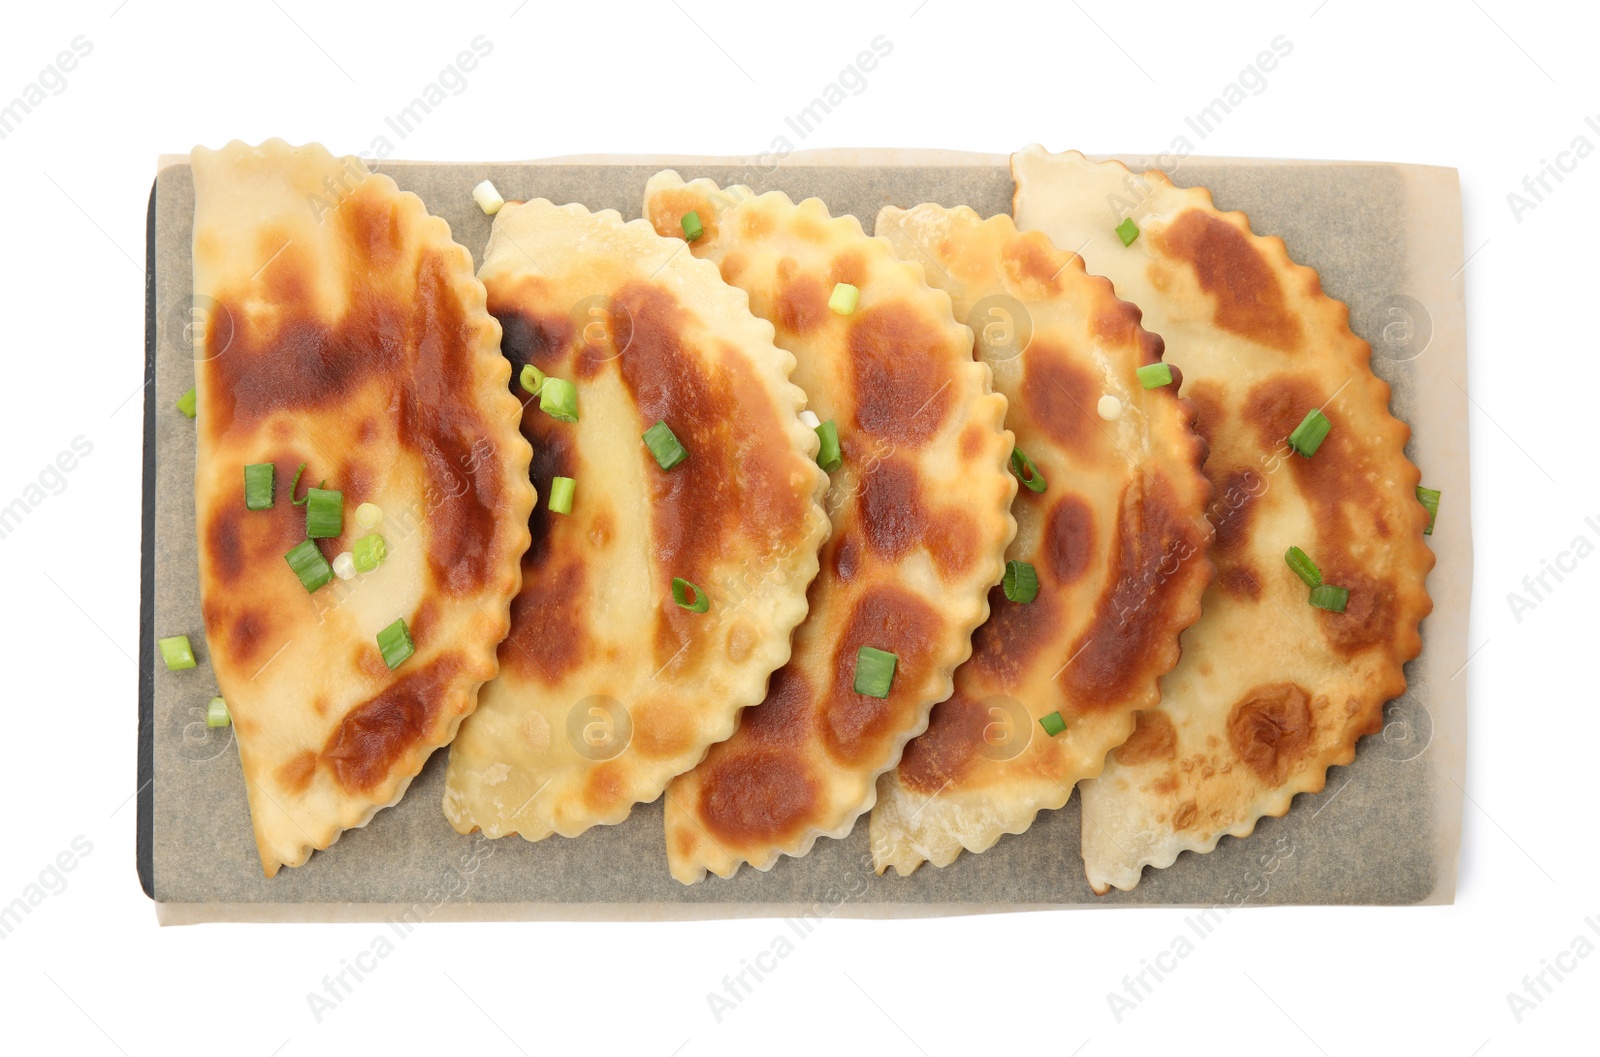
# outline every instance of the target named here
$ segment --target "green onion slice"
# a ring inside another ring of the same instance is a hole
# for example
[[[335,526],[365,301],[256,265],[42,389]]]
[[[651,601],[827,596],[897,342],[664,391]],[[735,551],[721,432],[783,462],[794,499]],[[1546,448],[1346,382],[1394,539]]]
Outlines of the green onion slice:
[[[1047,486],[1046,479],[1033,462],[1020,448],[1014,448],[1010,460],[1012,470],[1025,486],[1032,491],[1037,493],[1045,491]]]
[[[858,651],[855,676],[853,687],[856,693],[880,699],[888,698],[898,660],[896,654],[879,650],[869,646],[861,646]]]
[[[246,508],[253,511],[271,508],[274,503],[275,481],[275,465],[271,463],[265,464],[249,464],[244,467],[244,491]]]
[[[371,533],[356,540],[352,547],[352,558],[356,570],[363,573],[375,570],[387,557],[387,542],[381,534]]]
[[[292,483],[290,493],[292,505],[305,505],[307,501],[308,497],[294,498],[295,494],[298,490],[298,485],[307,463],[302,462],[298,468]]]
[[[206,714],[206,727],[211,728],[219,728],[231,726],[231,717],[224,698],[215,696],[210,699]]]
[[[698,240],[703,234],[703,225],[696,211],[690,211],[681,218],[681,226],[685,239],[690,242]]]
[[[842,454],[839,442],[836,421],[830,420],[817,426],[815,430],[820,442],[817,463],[827,473],[835,472],[842,464]]]
[[[570,514],[575,490],[575,480],[567,477],[553,477],[548,498],[548,507],[553,512],[563,514]]]
[[[1416,490],[1417,497],[1428,512],[1428,521],[1424,531],[1424,535],[1432,535],[1437,516],[1439,503],[1442,492],[1418,486]]]
[[[519,374],[519,383],[527,392],[533,395],[538,395],[546,380],[545,374],[532,364],[524,364]]]
[[[1115,227],[1115,231],[1124,246],[1128,246],[1139,237],[1140,230],[1131,217],[1125,219]]]
[[[1319,409],[1312,409],[1290,435],[1288,441],[1291,448],[1307,458],[1315,454],[1331,429],[1331,422]]]
[[[342,534],[342,491],[323,489],[319,487],[307,490],[307,535],[309,539],[334,538]]]
[[[1173,377],[1170,365],[1164,362],[1159,362],[1139,367],[1136,372],[1138,378],[1143,388],[1147,390],[1172,384]]]
[[[1328,611],[1341,613],[1345,611],[1349,593],[1347,589],[1329,584],[1319,584],[1311,589],[1309,599],[1311,605]]]
[[[547,377],[540,390],[540,407],[542,411],[563,422],[574,423],[578,422],[577,394],[575,385],[569,381],[554,377]]]
[[[642,435],[642,439],[653,455],[661,470],[669,470],[681,463],[689,456],[669,426],[662,420],[651,427]]]
[[[196,668],[196,661],[187,635],[180,635],[158,639],[158,647],[168,670],[173,671]]]
[[[414,642],[404,618],[400,618],[376,634],[376,640],[386,665],[392,672],[415,652]]]
[[[192,419],[196,418],[197,398],[196,388],[192,387],[179,397],[175,404],[176,408],[183,414]]]
[[[696,613],[705,613],[709,608],[709,598],[698,586],[689,581],[679,578],[673,578],[671,585],[672,594],[675,602],[678,606],[688,611]]]
[[[284,556],[308,592],[313,592],[330,581],[334,574],[331,566],[313,541],[307,538]]]
[[[1010,601],[1023,604],[1031,603],[1036,597],[1038,592],[1038,580],[1034,566],[1028,562],[1016,561],[1007,561],[1003,582],[1004,594]]]
[[[1285,560],[1288,565],[1302,580],[1309,588],[1314,588],[1322,584],[1322,577],[1319,569],[1304,551],[1295,546],[1290,546],[1285,554]]]
[[[1056,711],[1040,718],[1039,723],[1050,737],[1054,737],[1066,730],[1066,724],[1060,712]]]
[[[859,302],[859,290],[856,286],[842,282],[836,284],[829,298],[828,307],[834,312],[841,315],[849,315],[854,312]]]

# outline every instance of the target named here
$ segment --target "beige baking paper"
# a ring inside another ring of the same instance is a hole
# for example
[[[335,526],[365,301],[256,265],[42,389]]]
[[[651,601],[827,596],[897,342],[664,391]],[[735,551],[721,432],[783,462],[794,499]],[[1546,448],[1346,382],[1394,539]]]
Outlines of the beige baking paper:
[[[1440,559],[1427,584],[1436,606],[1422,626],[1423,654],[1407,667],[1409,691],[1387,707],[1385,732],[1364,739],[1352,766],[1333,769],[1322,794],[1298,797],[1286,818],[1264,819],[1250,839],[1227,838],[1208,856],[1183,855],[1169,870],[1148,871],[1135,891],[1095,897],[1082,876],[1077,798],[981,855],[964,854],[945,870],[924,867],[908,878],[873,875],[864,819],[847,840],[821,842],[804,858],[687,887],[667,874],[660,803],[638,806],[626,823],[567,839],[489,841],[452,832],[440,809],[446,753],[436,753],[401,801],[302,866],[264,880],[252,838],[242,774],[230,730],[204,727],[204,708],[212,694],[196,585],[193,485],[194,429],[172,404],[194,382],[187,325],[206,314],[191,298],[192,179],[185,159],[164,159],[157,178],[155,209],[156,414],[155,619],[157,635],[188,634],[202,664],[194,671],[155,671],[152,880],[159,918],[166,923],[229,920],[651,919],[773,915],[896,917],[1087,905],[1437,904],[1454,900],[1464,778],[1467,638],[1471,577],[1461,194],[1455,169],[1384,164],[1162,158],[1176,184],[1210,187],[1220,208],[1247,211],[1256,232],[1283,236],[1294,259],[1318,269],[1327,292],[1351,306],[1353,330],[1374,345],[1374,370],[1393,385],[1392,408],[1414,431],[1408,453],[1443,499],[1431,543]],[[489,177],[506,199],[548,198],[638,216],[644,181],[660,168],[826,201],[834,213],[855,213],[869,228],[881,205],[967,204],[983,215],[1009,211],[1013,187],[1007,156],[935,151],[810,152],[763,164],[712,158],[586,158],[493,164],[381,163],[377,167],[423,199],[479,261],[492,223],[471,200],[472,186]],[[1136,170],[1156,160],[1122,156]]]

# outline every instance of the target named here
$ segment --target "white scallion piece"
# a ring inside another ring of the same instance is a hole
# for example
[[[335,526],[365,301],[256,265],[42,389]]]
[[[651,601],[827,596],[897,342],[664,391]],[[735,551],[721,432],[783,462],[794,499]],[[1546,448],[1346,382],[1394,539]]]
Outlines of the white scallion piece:
[[[1115,395],[1105,394],[1099,400],[1097,406],[1098,413],[1103,420],[1112,421],[1119,419],[1122,412],[1122,403]]]
[[[373,503],[365,502],[359,505],[355,513],[356,519],[359,526],[365,529],[370,529],[378,525],[383,520],[383,514],[380,507]]]
[[[332,567],[336,576],[343,580],[352,580],[356,575],[356,570],[353,553],[348,550],[339,554],[332,563]]]
[[[801,411],[799,417],[802,423],[809,429],[814,430],[819,427],[821,423],[816,414],[809,409]]]
[[[475,201],[485,214],[493,216],[505,203],[504,199],[498,192],[490,180],[485,180],[476,186],[472,193]]]

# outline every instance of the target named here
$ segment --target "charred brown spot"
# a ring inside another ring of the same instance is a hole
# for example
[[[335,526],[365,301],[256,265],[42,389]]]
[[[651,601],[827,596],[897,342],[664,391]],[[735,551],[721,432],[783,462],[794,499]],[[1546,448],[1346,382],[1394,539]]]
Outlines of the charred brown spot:
[[[860,287],[864,285],[868,274],[866,262],[860,252],[848,250],[839,254],[831,263],[827,277],[830,295],[833,284],[844,283]]]
[[[878,758],[885,750],[885,743],[904,729],[916,704],[917,693],[927,675],[927,656],[943,623],[939,615],[919,594],[888,584],[871,587],[858,599],[838,641],[832,661],[833,681],[823,705],[822,732],[824,745],[836,759],[852,765]],[[889,696],[883,700],[856,693],[853,686],[858,650],[864,645],[898,655],[897,669]]]
[[[1253,601],[1261,598],[1263,590],[1261,581],[1255,570],[1247,565],[1230,563],[1221,568],[1217,576],[1217,582],[1223,590],[1236,597],[1247,598]]]
[[[977,558],[980,531],[968,513],[956,508],[944,508],[930,513],[924,501],[916,467],[892,455],[877,462],[861,475],[859,515],[861,533],[874,556],[887,563],[899,562],[912,548],[923,547],[945,579],[966,570]]]
[[[525,559],[523,588],[511,604],[511,629],[499,650],[500,665],[525,677],[553,686],[585,660],[591,648],[587,624],[573,616],[574,601],[583,597],[588,585],[588,573],[581,559],[560,560],[554,565]]]
[[[699,794],[698,815],[716,839],[737,846],[757,843],[772,844],[794,836],[809,826],[820,795],[816,783],[802,761],[784,752],[767,750],[716,752],[702,767],[703,778]]]
[[[974,632],[971,663],[977,673],[985,675],[998,685],[1016,685],[1024,669],[1034,662],[1042,648],[1052,640],[1060,625],[1061,613],[1052,594],[1042,591],[1033,603],[1015,603],[1006,598],[1002,586],[997,585],[989,591],[990,618]]]
[[[595,812],[608,812],[622,804],[627,796],[627,783],[617,762],[608,760],[589,769],[585,777],[581,795],[585,806]]]
[[[205,525],[206,544],[204,557],[213,581],[221,587],[234,587],[251,574],[283,561],[283,555],[305,539],[305,511],[288,501],[287,494],[295,469],[302,460],[293,454],[279,452],[272,460],[276,468],[277,501],[268,510],[250,511],[244,507],[242,499],[242,469],[237,501],[221,501]]]
[[[1217,382],[1206,380],[1198,380],[1191,384],[1184,397],[1193,404],[1196,414],[1194,429],[1211,447],[1215,447],[1217,431],[1226,421],[1228,403],[1226,393]]]
[[[1151,710],[1138,712],[1134,732],[1115,752],[1118,764],[1132,767],[1158,761],[1166,762],[1175,759],[1177,735],[1171,719],[1163,712]]]
[[[404,238],[397,200],[375,184],[373,195],[364,191],[365,182],[342,202],[334,214],[343,226],[343,235],[347,244],[353,248],[361,266],[375,272],[387,271],[398,262],[404,249]]]
[[[564,360],[571,342],[573,327],[567,316],[536,316],[518,307],[519,301],[508,301],[508,296],[516,296],[517,292],[497,285],[490,287],[489,309],[502,326],[502,350],[512,364],[511,391],[525,402],[529,395],[521,388],[519,380],[520,367],[531,364],[545,371],[553,370]]]
[[[1021,401],[1034,425],[1067,451],[1090,459],[1096,448],[1107,446],[1096,409],[1101,390],[1089,372],[1069,351],[1048,343],[1036,334],[1023,358],[1025,366]]]
[[[806,334],[825,322],[830,312],[828,305],[831,289],[815,274],[801,273],[789,278],[779,293],[776,305],[774,322],[780,332],[798,335]]]
[[[1269,347],[1291,352],[1301,345],[1303,326],[1298,316],[1291,311],[1276,273],[1252,242],[1252,238],[1225,220],[1201,209],[1188,210],[1155,236],[1156,245],[1166,256],[1191,266],[1200,285],[1215,300],[1214,321],[1217,326]]]
[[[275,773],[276,780],[281,787],[292,794],[303,793],[309,786],[316,771],[317,757],[314,752],[306,751],[298,754],[279,767]]]
[[[320,756],[328,763],[339,786],[350,794],[372,794],[394,776],[393,767],[406,752],[436,735],[445,688],[454,680],[461,666],[458,657],[447,654],[414,671],[402,674],[376,697],[351,709],[330,737]]]
[[[1146,335],[1141,325],[1142,314],[1139,308],[1128,302],[1113,298],[1104,302],[1091,321],[1093,332],[1101,341],[1118,348],[1137,346]]]
[[[951,349],[951,329],[938,326],[927,309],[903,301],[859,309],[852,317],[849,340],[856,427],[896,446],[919,447],[940,430],[954,401],[950,367],[970,357],[970,348]]]
[[[1297,764],[1305,757],[1312,746],[1314,731],[1314,720],[1307,692],[1296,684],[1285,682],[1256,687],[1239,700],[1230,711],[1227,723],[1229,743],[1234,753],[1264,784],[1275,787],[1282,784]]]
[[[1085,498],[1068,492],[1049,511],[1044,532],[1044,547],[1049,563],[1047,567],[1052,574],[1058,586],[1067,586],[1077,581],[1089,567],[1096,553],[1096,536],[1093,510]]]
[[[1210,520],[1215,532],[1212,556],[1223,570],[1246,558],[1251,528],[1258,505],[1256,501],[1267,489],[1267,480],[1254,470],[1227,471],[1217,483],[1210,511]]]
[[[1343,613],[1315,610],[1318,623],[1331,646],[1346,658],[1393,641],[1397,624],[1397,614],[1391,600],[1392,589],[1377,579],[1342,564],[1324,566],[1323,573],[1325,582],[1344,587],[1349,593]]]
[[[1204,551],[1202,535],[1191,521],[1178,515],[1181,504],[1169,479],[1158,474],[1146,486],[1136,481],[1125,490],[1119,503],[1118,528],[1108,582],[1093,609],[1094,618],[1072,649],[1060,679],[1075,707],[1089,710],[1116,707],[1165,671],[1178,636],[1170,613],[1191,598],[1196,583],[1206,574],[1204,563],[1195,559]]]
[[[782,746],[795,747],[803,745],[811,727],[812,707],[812,689],[805,675],[796,666],[790,665],[776,671],[771,677],[766,698],[759,704],[742,712],[738,736],[740,743],[771,748]]]
[[[959,782],[970,770],[981,746],[991,717],[983,704],[958,689],[951,697],[933,708],[926,732],[907,744],[898,769],[899,779],[908,789],[932,796],[950,783]]]
[[[1173,815],[1172,824],[1174,828],[1179,830],[1187,828],[1197,819],[1198,809],[1195,801],[1187,801],[1179,806]]]

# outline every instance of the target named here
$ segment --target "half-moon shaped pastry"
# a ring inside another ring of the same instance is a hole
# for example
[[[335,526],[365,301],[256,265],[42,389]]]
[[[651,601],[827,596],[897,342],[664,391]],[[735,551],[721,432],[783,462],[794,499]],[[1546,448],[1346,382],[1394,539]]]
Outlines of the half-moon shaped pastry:
[[[196,335],[197,444],[196,509],[201,600],[212,665],[235,728],[264,873],[296,865],[399,798],[431,752],[450,741],[484,681],[496,674],[495,649],[506,632],[534,495],[527,477],[531,451],[516,429],[518,403],[507,391],[508,368],[469,255],[418,199],[353,158],[275,141],[195,150],[194,290],[211,323]],[[333,575],[341,552],[354,552],[363,568],[347,580]],[[381,519],[365,526],[355,514],[371,503]],[[293,502],[321,482],[303,506]]]
[[[1007,425],[1035,467],[1042,490],[1021,489],[1011,509],[1019,527],[1005,558],[1028,566],[1035,591],[992,589],[989,620],[974,634],[972,657],[956,671],[954,694],[934,708],[927,731],[908,745],[898,768],[882,776],[871,822],[874,864],[908,874],[924,860],[945,867],[963,850],[983,852],[1004,834],[1026,831],[1040,810],[1062,808],[1078,780],[1098,774],[1108,752],[1133,732],[1135,712],[1158,703],[1158,680],[1179,661],[1179,634],[1200,616],[1200,599],[1212,575],[1205,511],[1212,491],[1201,469],[1206,447],[1192,430],[1193,407],[1177,397],[1178,380],[1145,389],[1138,371],[1163,373],[1162,340],[1140,327],[1140,310],[1116,297],[1108,280],[1085,273],[1082,261],[1037,232],[1019,233],[1008,215],[981,219],[970,208],[924,204],[910,210],[884,207],[876,227],[904,259],[925,262],[929,281],[951,295],[956,317],[974,329],[977,354],[992,367],[995,388],[1008,398]]]
[[[773,345],[771,326],[750,313],[745,295],[722,282],[716,271],[640,221],[624,224],[617,213],[537,200],[499,210],[480,273],[516,373],[545,378],[537,398],[523,388],[522,431],[533,446],[532,478],[545,500],[534,511],[510,633],[500,648],[501,675],[483,689],[478,710],[451,748],[443,810],[456,830],[537,839],[620,822],[734,730],[740,710],[763,699],[770,674],[789,660],[792,629],[803,619],[828,522],[820,503],[827,480],[814,461],[819,439],[798,420],[805,394],[788,380],[794,358]]]
[[[1203,615],[1184,637],[1182,661],[1162,682],[1160,706],[1142,715],[1133,737],[1113,754],[1101,776],[1084,784],[1082,841],[1088,879],[1096,891],[1135,886],[1145,865],[1168,867],[1182,850],[1209,852],[1223,835],[1246,836],[1262,816],[1282,816],[1296,793],[1322,790],[1328,766],[1351,762],[1359,737],[1380,729],[1383,704],[1406,688],[1403,665],[1421,651],[1418,623],[1432,608],[1423,582],[1435,559],[1422,539],[1427,516],[1415,493],[1420,474],[1403,453],[1410,429],[1388,412],[1389,386],[1371,372],[1369,346],[1349,331],[1347,306],[1324,295],[1317,273],[1290,260],[1281,239],[1255,236],[1243,214],[1218,210],[1204,188],[1179,189],[1159,171],[1135,175],[1118,162],[1094,163],[1075,152],[1052,156],[1035,145],[1013,156],[1018,227],[1043,231],[1059,244],[1078,247],[1090,271],[1105,275],[1166,341],[1167,359],[1184,371],[1183,395],[1198,409],[1198,427],[1208,442],[1217,579],[1205,597]],[[1298,572],[1285,558],[1292,546],[1305,558]]]
[[[854,216],[832,217],[816,198],[796,204],[778,191],[755,197],[744,186],[722,190],[704,178],[685,185],[675,172],[662,172],[648,182],[643,213],[660,233],[694,234],[688,250],[720,267],[723,278],[749,293],[752,311],[775,324],[778,344],[796,355],[796,375],[824,429],[837,431],[839,461],[827,502],[833,530],[790,663],[775,675],[766,701],[745,713],[738,732],[670,788],[665,817],[668,858],[674,878],[693,883],[708,870],[726,878],[744,861],[765,871],[783,854],[802,856],[820,836],[844,837],[874,800],[876,777],[896,764],[906,741],[924,729],[929,709],[951,692],[953,671],[970,653],[972,631],[988,616],[988,591],[1002,576],[1002,555],[1016,528],[1008,509],[1017,484],[1006,468],[1013,441],[1004,427],[1005,399],[991,389],[989,368],[973,359],[971,332],[952,317],[949,296],[927,285],[920,265],[899,261],[886,241],[867,237]]]

